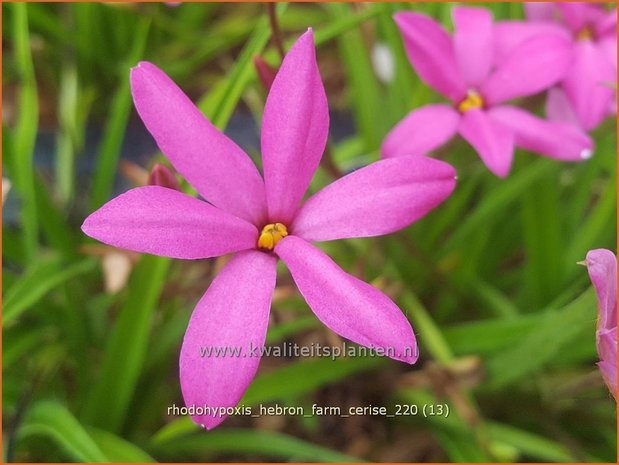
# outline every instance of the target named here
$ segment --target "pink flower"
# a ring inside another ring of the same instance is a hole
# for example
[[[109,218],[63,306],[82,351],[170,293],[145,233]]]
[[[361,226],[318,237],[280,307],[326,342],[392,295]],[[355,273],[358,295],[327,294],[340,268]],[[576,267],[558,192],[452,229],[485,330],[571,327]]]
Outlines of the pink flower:
[[[416,340],[409,322],[398,307],[383,293],[346,272],[310,242],[387,234],[402,228],[419,219],[447,198],[455,187],[455,172],[449,164],[421,156],[379,161],[339,179],[300,204],[322,156],[328,135],[329,117],[326,97],[316,61],[311,29],[290,49],[273,83],[265,105],[261,138],[264,180],[250,158],[237,145],[215,128],[167,76],[153,64],[142,62],[131,73],[132,92],[139,115],[174,167],[209,203],[161,186],[139,187],[112,200],[84,220],[83,232],[105,243],[145,253],[185,259],[200,259],[235,253],[215,279],[194,310],[185,335],[180,356],[180,383],[187,406],[232,408],[238,403],[257,371],[261,355],[250,350],[264,346],[278,258],[286,264],[302,295],[318,318],[336,333],[361,345],[393,351],[393,358],[410,363],[416,362]],[[241,348],[242,356],[202,357],[201,348],[221,348]],[[226,416],[194,415],[193,420],[209,429],[221,423]]]
[[[570,2],[559,2],[555,3],[541,2],[539,3],[525,3],[525,9],[530,22],[507,22],[500,33],[510,37],[510,43],[517,43],[527,38],[530,34],[555,27],[571,42],[572,57],[570,67],[560,85],[549,92],[546,108],[549,119],[575,123],[587,130],[595,129],[605,117],[616,112],[617,48],[617,10],[607,11],[603,4]]]
[[[596,336],[597,349],[600,360],[598,364],[603,377],[612,395],[616,400],[617,390],[617,263],[616,256],[608,250],[602,249],[598,249],[588,252],[585,262],[592,282],[595,288],[598,299],[599,313]]]
[[[453,103],[428,105],[413,111],[389,133],[382,147],[382,156],[388,158],[403,155],[424,154],[439,147],[458,133],[474,147],[490,170],[499,177],[505,177],[510,171],[515,145],[559,160],[580,161],[591,156],[594,142],[582,131],[567,123],[546,121],[528,112],[504,103],[509,100],[534,94],[544,90],[563,78],[570,61],[570,41],[556,34],[536,34],[515,47],[507,54],[495,53],[497,46],[496,28],[490,11],[478,8],[457,7],[452,10],[455,31],[452,37],[433,19],[414,12],[399,12],[394,18],[402,34],[409,59],[420,77],[435,90],[449,99]]]

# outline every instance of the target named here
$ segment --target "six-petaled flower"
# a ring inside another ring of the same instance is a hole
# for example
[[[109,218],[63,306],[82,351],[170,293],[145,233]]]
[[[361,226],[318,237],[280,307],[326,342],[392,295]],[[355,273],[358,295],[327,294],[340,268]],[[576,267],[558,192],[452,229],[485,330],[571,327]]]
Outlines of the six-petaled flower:
[[[588,135],[572,124],[544,120],[525,110],[505,103],[510,100],[539,93],[562,79],[570,63],[570,41],[556,34],[543,32],[533,35],[505,53],[498,53],[498,46],[504,38],[498,31],[489,10],[479,8],[457,7],[452,10],[455,31],[452,37],[433,19],[415,12],[400,12],[395,15],[395,20],[401,32],[408,57],[419,76],[431,87],[451,101],[447,104],[432,104],[414,110],[387,135],[381,150],[384,158],[415,154],[426,154],[442,145],[458,133],[473,146],[489,169],[499,177],[506,177],[510,170],[515,146],[565,161],[581,161],[591,156],[594,144]]]
[[[312,242],[382,235],[407,227],[446,199],[455,187],[455,172],[449,164],[419,155],[378,161],[343,177],[301,202],[322,156],[328,135],[329,117],[326,97],[316,61],[311,29],[290,49],[273,83],[265,105],[261,133],[264,180],[250,158],[237,145],[216,129],[162,70],[149,63],[141,63],[131,71],[132,92],[138,113],[165,156],[206,201],[160,186],[138,187],[110,201],[84,221],[83,232],[105,243],[141,252],[183,259],[202,259],[231,253],[235,254],[219,273],[193,311],[182,345],[180,360],[180,381],[186,405],[207,405],[216,409],[236,406],[258,369],[259,357],[243,356],[201,357],[202,347],[239,348],[264,346],[278,257],[285,263],[301,293],[318,318],[336,333],[361,345],[383,349],[398,360],[414,364],[417,357],[415,336],[407,318],[390,298],[372,286],[345,272]],[[195,415],[193,420],[209,429],[217,426],[226,416]]]
[[[539,31],[560,33],[571,42],[572,57],[570,66],[560,84],[549,91],[546,107],[546,113],[550,119],[575,123],[587,130],[595,129],[604,118],[616,112],[617,50],[617,9],[607,10],[603,4],[576,2],[555,2],[525,3],[528,22],[509,21],[505,23],[504,35],[509,38],[509,44],[516,44]]]

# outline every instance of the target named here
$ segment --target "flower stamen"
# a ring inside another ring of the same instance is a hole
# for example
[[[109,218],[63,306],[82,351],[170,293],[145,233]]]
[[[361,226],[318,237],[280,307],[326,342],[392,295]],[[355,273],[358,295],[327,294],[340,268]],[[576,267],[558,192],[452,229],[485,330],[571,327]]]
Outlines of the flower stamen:
[[[472,109],[478,109],[483,108],[484,104],[484,100],[480,94],[474,90],[469,90],[467,93],[467,97],[459,103],[457,107],[460,112],[464,113]]]
[[[576,35],[576,39],[580,41],[592,40],[594,36],[593,29],[589,26],[584,26]]]
[[[268,224],[264,226],[260,234],[257,245],[259,249],[273,250],[275,246],[281,240],[288,235],[288,231],[286,226],[280,223],[275,223],[273,224]]]

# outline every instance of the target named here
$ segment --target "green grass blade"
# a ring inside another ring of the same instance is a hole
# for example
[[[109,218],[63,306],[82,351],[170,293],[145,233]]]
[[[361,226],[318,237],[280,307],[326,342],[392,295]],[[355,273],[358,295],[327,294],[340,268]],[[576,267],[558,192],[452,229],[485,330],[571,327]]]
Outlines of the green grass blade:
[[[515,448],[522,454],[526,455],[544,462],[557,462],[572,463],[576,461],[564,446],[553,441],[529,432],[507,425],[492,422],[487,424],[488,435],[495,440],[503,442]]]
[[[589,250],[605,246],[610,247],[614,244],[616,236],[617,212],[617,179],[615,174],[607,185],[604,190],[601,197],[594,210],[593,210],[575,233],[567,251],[566,262],[569,267],[577,262],[583,260]],[[571,275],[578,273],[578,267],[572,266],[569,269]]]
[[[128,406],[134,394],[138,379],[142,369],[151,331],[152,320],[171,260],[166,258],[144,255],[134,270],[128,285],[129,294],[120,312],[115,326],[108,339],[101,367],[101,373],[83,412],[83,420],[91,425],[100,427],[111,432],[119,431],[128,413]]]
[[[289,322],[284,322],[270,328],[267,334],[266,343],[269,344],[274,344],[305,330],[319,327],[321,323],[314,315],[308,315],[310,316],[298,318]]]
[[[95,210],[108,200],[111,194],[116,173],[119,156],[132,106],[132,101],[128,71],[122,78],[112,101],[112,107],[98,154],[90,201],[90,209]],[[127,58],[127,65],[122,69],[127,69],[136,65],[143,55],[147,40],[150,24],[148,20],[144,19],[139,23],[135,35],[133,47]]]
[[[404,291],[399,300],[404,311],[412,320],[414,326],[419,333],[421,342],[428,350],[437,361],[447,364],[453,360],[453,353],[442,333],[426,309],[413,293],[409,291]]]
[[[582,331],[589,327],[591,334],[591,344],[595,344],[596,298],[592,288],[561,310],[546,313],[544,320],[537,325],[518,342],[507,349],[498,353],[489,360],[487,367],[489,378],[488,388],[500,388],[526,376],[536,372],[555,357],[560,355],[562,350],[568,347],[574,338]]]
[[[200,110],[206,114],[214,125],[220,129],[224,129],[246,88],[255,76],[253,58],[261,53],[267,45],[271,32],[268,22],[265,18],[261,18],[240,54],[233,69],[230,71],[228,79],[221,81],[219,85],[198,103]],[[286,4],[279,4],[276,11],[281,15],[287,6]]]
[[[563,252],[562,220],[558,190],[559,184],[557,169],[542,178],[523,193],[522,206],[523,237],[525,245],[526,264],[523,270],[525,289],[528,304],[536,308],[540,308],[550,302],[560,290],[565,272]]]
[[[24,312],[40,301],[48,292],[69,280],[95,270],[96,261],[92,259],[85,259],[68,266],[61,259],[53,258],[48,260],[35,263],[27,271],[7,292],[4,301],[2,319],[4,325],[10,325]]]
[[[104,454],[90,435],[71,413],[59,403],[51,401],[40,401],[30,409],[19,432],[21,437],[32,435],[41,435],[49,437],[66,452],[71,459],[80,462],[109,462],[108,457]]]
[[[378,357],[358,357],[354,358],[338,358],[334,360],[327,358],[288,364],[276,370],[259,375],[251,384],[241,401],[245,405],[254,405],[278,400],[294,398],[298,396],[343,379],[353,374],[370,370],[386,363],[388,360]]]
[[[125,440],[107,431],[91,427],[86,427],[87,431],[93,440],[103,453],[107,456],[109,461],[115,463],[154,463],[157,461],[148,454],[132,443]]]
[[[74,258],[77,254],[76,249],[79,244],[78,235],[81,231],[77,232],[69,225],[66,219],[67,215],[56,206],[53,201],[53,197],[46,188],[41,177],[38,174],[35,178],[35,192],[38,211],[45,212],[40,218],[40,224],[43,234],[49,245],[69,258]]]
[[[73,198],[75,186],[75,163],[77,125],[76,117],[78,110],[78,83],[77,70],[74,63],[68,62],[63,67],[60,85],[58,110],[60,127],[57,136],[56,175],[56,183],[60,196],[66,204]]]
[[[40,346],[41,342],[46,340],[47,333],[46,329],[33,329],[26,332],[18,333],[15,331],[7,331],[3,332],[3,342],[2,359],[3,371],[8,370],[17,362],[22,359],[26,360],[31,357],[36,348]]]
[[[340,35],[337,39],[343,63],[346,69],[349,82],[349,100],[353,108],[357,126],[359,132],[365,140],[366,150],[371,151],[377,149],[380,145],[382,136],[386,131],[385,125],[386,121],[375,116],[380,114],[382,105],[381,98],[382,93],[377,81],[361,32],[357,29],[352,29]],[[329,10],[333,18],[340,18],[352,15],[351,5],[344,3],[327,3],[326,6]]]
[[[34,166],[33,157],[38,124],[38,106],[37,87],[30,47],[30,37],[28,23],[28,5],[24,3],[17,3],[10,5],[13,7],[15,55],[16,64],[20,82],[20,89],[18,106],[19,110],[15,126],[13,156],[16,158],[12,161],[15,173],[16,188],[19,192],[22,204],[21,211],[21,216],[24,238],[24,244],[26,256],[32,258],[38,249],[38,215],[36,205],[34,182]]]
[[[519,199],[523,192],[530,188],[535,181],[539,179],[551,170],[555,162],[551,160],[543,159],[530,164],[525,168],[516,173],[512,174],[509,181],[502,182],[495,185],[491,195],[487,195],[462,223],[446,245],[443,250],[452,251],[456,248],[464,246],[471,236],[477,234],[478,230],[483,230],[486,224],[494,215],[499,215],[502,209],[506,209],[515,201]]]
[[[266,431],[234,429],[218,430],[182,438],[177,438],[173,441],[158,445],[162,453],[171,455],[178,454],[185,454],[203,456],[207,454],[214,457],[220,454],[232,453],[237,454],[256,454],[266,457],[271,457],[293,462],[301,461],[306,462],[360,462],[359,459],[280,433]]]
[[[531,314],[508,319],[502,318],[496,318],[465,323],[447,327],[443,329],[443,334],[446,340],[455,353],[459,355],[480,354],[488,354],[492,355],[498,351],[513,345],[523,338],[543,320],[544,315]]]

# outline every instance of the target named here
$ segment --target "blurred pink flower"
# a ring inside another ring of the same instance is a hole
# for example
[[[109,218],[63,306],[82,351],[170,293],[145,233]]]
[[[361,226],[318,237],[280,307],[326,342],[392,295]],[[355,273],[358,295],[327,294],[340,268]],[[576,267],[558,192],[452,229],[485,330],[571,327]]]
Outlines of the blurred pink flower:
[[[586,133],[570,124],[547,121],[517,107],[504,104],[509,100],[534,94],[543,91],[563,78],[570,63],[570,41],[556,34],[541,33],[533,35],[506,54],[496,53],[498,38],[491,13],[484,8],[456,7],[452,10],[455,31],[452,37],[433,19],[414,12],[399,12],[394,18],[402,34],[408,58],[422,80],[454,103],[428,105],[413,111],[387,135],[381,150],[384,159],[404,155],[424,154],[439,147],[453,137],[457,132],[473,146],[489,169],[499,177],[506,177],[510,170],[515,146],[564,161],[580,161],[592,156],[593,142]]]
[[[571,42],[572,57],[570,67],[560,85],[550,91],[546,106],[546,111],[549,119],[576,123],[587,130],[595,129],[604,118],[616,112],[617,50],[617,10],[608,11],[603,4],[571,2],[541,3],[526,3],[525,8],[529,22],[508,22],[500,33],[510,37],[509,44],[516,44],[528,37],[537,30],[549,30],[549,26],[556,26],[560,33]]]
[[[282,258],[305,300],[320,320],[338,334],[359,344],[391,351],[394,358],[412,364],[417,358],[415,337],[409,321],[387,295],[346,272],[310,242],[382,235],[407,227],[446,199],[455,188],[455,172],[449,164],[418,155],[373,163],[330,184],[299,206],[322,156],[328,136],[329,120],[327,100],[316,61],[312,29],[299,38],[284,60],[267,97],[262,124],[261,139],[264,179],[245,152],[214,127],[165,73],[145,61],[131,71],[132,94],[139,115],[176,170],[198,191],[207,202],[161,186],[138,187],[112,200],[84,220],[83,232],[105,243],[140,252],[185,259],[200,259],[235,253],[215,279],[194,310],[185,335],[180,356],[180,380],[186,406],[232,408],[238,403],[257,371],[261,354],[247,351],[264,346],[278,258]],[[210,429],[222,422],[226,415],[216,416],[193,414],[194,421]],[[204,358],[201,348],[240,348],[242,355],[228,354]]]
[[[597,349],[600,360],[598,364],[603,377],[612,395],[616,400],[617,390],[617,263],[616,256],[608,250],[602,249],[596,249],[588,253],[585,262],[592,282],[595,288],[598,299],[599,313],[596,336]]]

